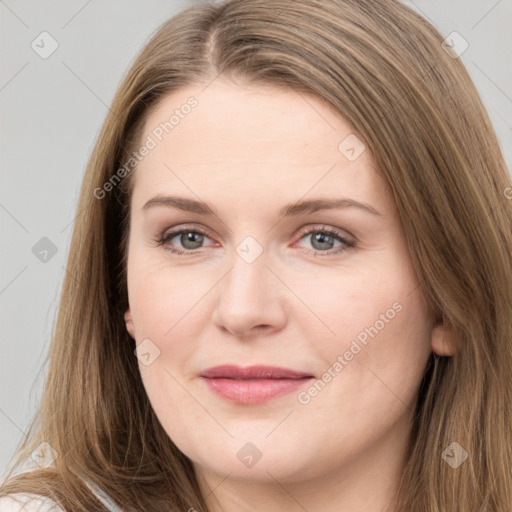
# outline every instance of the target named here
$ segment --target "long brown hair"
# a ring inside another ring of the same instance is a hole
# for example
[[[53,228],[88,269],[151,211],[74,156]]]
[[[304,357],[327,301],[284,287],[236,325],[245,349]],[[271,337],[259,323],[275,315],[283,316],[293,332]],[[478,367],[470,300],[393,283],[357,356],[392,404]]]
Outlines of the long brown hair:
[[[233,0],[217,5],[203,4],[192,6],[163,24],[137,57],[117,91],[88,164],[81,191],[56,326],[48,356],[49,368],[42,401],[26,437],[13,459],[15,469],[44,441],[59,455],[51,466],[13,475],[2,484],[0,496],[24,491],[49,496],[73,512],[105,509],[82,482],[85,477],[105,491],[124,510],[164,511],[193,509],[207,512],[190,460],[179,451],[163,429],[151,407],[140,378],[134,341],[127,335],[123,317],[127,304],[126,273],[126,243],[129,221],[131,170],[120,182],[98,197],[136,148],[147,112],[164,96],[190,83],[208,83],[220,75],[254,83],[279,85],[314,94],[345,118],[370,150],[381,173],[393,192],[423,293],[433,311],[453,330],[457,351],[453,357],[431,356],[421,385],[396,510],[402,512],[506,511],[512,507],[512,204],[508,174],[493,127],[472,82],[460,59],[444,50],[440,33],[411,9],[394,0]],[[447,463],[443,454],[456,441],[469,456],[457,469]]]

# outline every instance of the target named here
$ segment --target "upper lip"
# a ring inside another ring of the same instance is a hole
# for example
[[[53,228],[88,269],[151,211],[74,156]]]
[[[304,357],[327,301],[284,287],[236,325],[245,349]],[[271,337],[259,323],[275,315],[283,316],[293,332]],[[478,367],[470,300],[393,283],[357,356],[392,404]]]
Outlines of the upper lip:
[[[204,370],[200,375],[206,378],[226,378],[242,380],[255,379],[296,379],[308,377],[313,377],[306,372],[297,371],[285,368],[270,366],[264,366],[262,365],[246,367],[245,368],[234,365],[221,365]]]

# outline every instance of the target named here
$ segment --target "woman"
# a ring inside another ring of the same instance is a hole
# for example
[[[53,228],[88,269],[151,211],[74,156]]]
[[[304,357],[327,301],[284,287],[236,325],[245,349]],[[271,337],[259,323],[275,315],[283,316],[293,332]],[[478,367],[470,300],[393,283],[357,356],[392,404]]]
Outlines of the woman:
[[[438,31],[399,2],[233,0],[221,5],[194,6],[165,23],[142,51],[119,88],[92,155],[82,187],[44,397],[28,439],[15,459],[21,464],[32,454],[44,460],[43,468],[13,476],[3,484],[0,496],[29,493],[47,497],[54,510],[235,511],[245,510],[504,511],[512,506],[511,470],[512,338],[512,245],[510,183],[498,142],[475,88],[457,56],[444,48]]]

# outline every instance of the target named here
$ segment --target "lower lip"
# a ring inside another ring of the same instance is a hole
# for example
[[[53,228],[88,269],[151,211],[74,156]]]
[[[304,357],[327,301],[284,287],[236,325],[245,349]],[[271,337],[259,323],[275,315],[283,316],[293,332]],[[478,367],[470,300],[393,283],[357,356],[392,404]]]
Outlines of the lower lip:
[[[242,405],[254,405],[264,403],[277,398],[291,393],[313,380],[313,378],[279,379],[241,380],[218,378],[202,378],[210,390],[219,396],[229,401]]]

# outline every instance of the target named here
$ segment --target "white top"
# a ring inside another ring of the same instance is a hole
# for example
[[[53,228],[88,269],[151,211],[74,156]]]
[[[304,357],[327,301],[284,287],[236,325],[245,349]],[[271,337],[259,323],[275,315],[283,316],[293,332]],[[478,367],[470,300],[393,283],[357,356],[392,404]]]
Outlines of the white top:
[[[0,512],[63,512],[65,511],[52,500],[50,498],[30,493],[18,493],[0,498]]]
[[[31,493],[18,493],[0,498],[0,512],[66,512],[56,502],[47,497]],[[85,483],[109,511],[114,512],[123,512],[120,508],[116,506],[112,499],[107,496],[103,491],[87,479],[84,479]]]
[[[18,492],[0,498],[0,512],[66,512],[58,504],[49,497],[27,492]],[[121,508],[117,506],[113,500],[103,491],[91,481],[89,479],[79,475],[91,491],[106,508],[109,512],[124,512]],[[29,466],[25,470],[20,472],[30,471],[34,465],[28,461]]]

